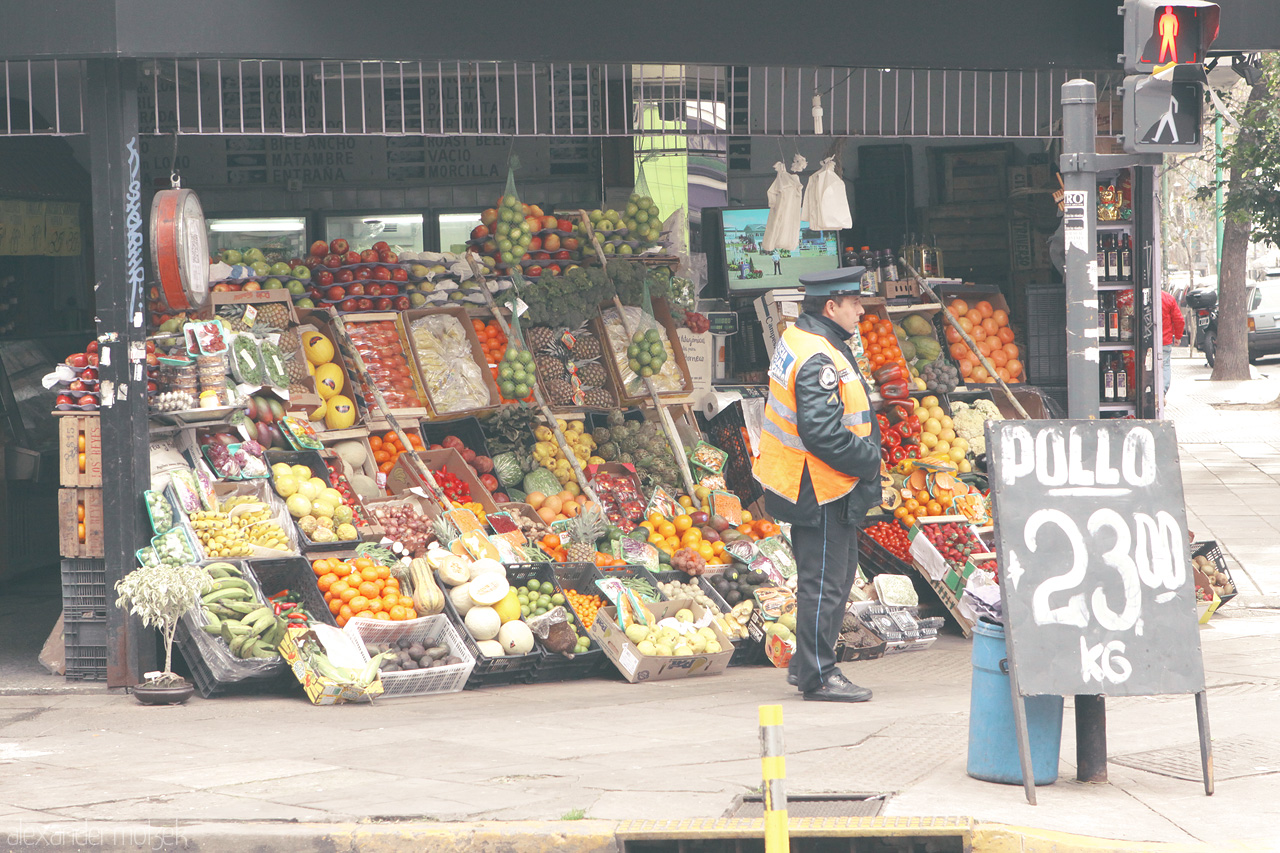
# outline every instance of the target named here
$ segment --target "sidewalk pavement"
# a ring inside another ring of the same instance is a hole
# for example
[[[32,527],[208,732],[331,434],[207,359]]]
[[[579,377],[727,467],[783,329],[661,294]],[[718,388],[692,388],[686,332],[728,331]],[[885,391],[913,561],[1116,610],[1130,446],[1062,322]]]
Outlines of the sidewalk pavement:
[[[1074,728],[1068,698],[1058,783],[1038,789],[1039,806],[1027,805],[1021,787],[984,783],[966,776],[971,644],[948,635],[927,651],[844,665],[847,676],[875,691],[874,701],[856,707],[804,702],[771,667],[732,669],[722,676],[632,685],[609,679],[503,688],[335,707],[312,707],[299,695],[193,700],[178,708],[146,708],[121,693],[83,686],[71,693],[0,694],[0,850],[19,849],[41,833],[116,832],[214,850],[530,849],[610,850],[640,822],[712,819],[726,815],[737,797],[760,788],[757,706],[778,703],[784,707],[787,793],[885,794],[881,817],[857,822],[867,834],[935,824],[969,827],[964,850],[1161,849],[1280,849],[1280,564],[1275,537],[1280,489],[1280,412],[1212,408],[1229,395],[1265,392],[1261,384],[1225,389],[1200,381],[1196,360],[1179,358],[1169,408],[1176,419],[1190,525],[1200,539],[1214,538],[1228,554],[1241,594],[1201,629],[1217,775],[1216,795],[1208,799],[1202,789],[1193,699],[1187,696],[1108,699],[1109,783],[1074,782]],[[1049,832],[1116,840],[1070,842]],[[936,842],[931,850],[963,849]]]

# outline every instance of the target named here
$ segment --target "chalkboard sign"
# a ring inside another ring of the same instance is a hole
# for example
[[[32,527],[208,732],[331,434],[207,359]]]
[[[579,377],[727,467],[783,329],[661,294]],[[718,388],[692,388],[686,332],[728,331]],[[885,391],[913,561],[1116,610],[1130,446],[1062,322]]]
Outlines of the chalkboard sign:
[[[1177,442],[1168,422],[1067,420],[1061,421],[988,421],[986,431],[1005,628],[1020,695],[1143,695],[1201,693],[1205,687]]]
[[[707,312],[710,333],[714,335],[727,336],[737,334],[739,330],[739,317],[737,312]]]

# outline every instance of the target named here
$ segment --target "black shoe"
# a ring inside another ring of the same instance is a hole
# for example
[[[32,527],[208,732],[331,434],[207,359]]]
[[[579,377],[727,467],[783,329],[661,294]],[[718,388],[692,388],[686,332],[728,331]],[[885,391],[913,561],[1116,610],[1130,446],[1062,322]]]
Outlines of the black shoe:
[[[787,676],[787,681],[788,685],[793,686],[798,686],[798,679],[795,673],[789,669]]]
[[[827,684],[815,690],[803,693],[803,698],[808,701],[855,702],[863,702],[872,699],[872,691],[848,682],[841,675],[841,680],[845,682],[843,685],[837,684],[834,678],[829,680]]]

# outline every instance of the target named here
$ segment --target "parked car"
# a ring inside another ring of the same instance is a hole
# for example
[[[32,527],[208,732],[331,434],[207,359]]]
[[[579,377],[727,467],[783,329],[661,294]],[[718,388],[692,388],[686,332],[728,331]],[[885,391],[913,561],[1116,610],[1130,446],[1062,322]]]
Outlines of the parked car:
[[[1249,285],[1246,292],[1246,310],[1248,359],[1253,364],[1266,355],[1280,354],[1280,275]],[[1196,347],[1205,353],[1207,363],[1213,367],[1216,343],[1217,311],[1217,294],[1213,292],[1211,300],[1202,290],[1188,294],[1188,304],[1195,308],[1198,330]],[[1191,299],[1200,293],[1196,303]]]

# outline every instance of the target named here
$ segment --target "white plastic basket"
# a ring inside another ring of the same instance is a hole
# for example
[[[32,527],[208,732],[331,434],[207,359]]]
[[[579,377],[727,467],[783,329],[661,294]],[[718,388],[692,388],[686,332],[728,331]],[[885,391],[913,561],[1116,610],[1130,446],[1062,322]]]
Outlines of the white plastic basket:
[[[412,620],[394,622],[363,618],[354,618],[348,621],[343,630],[352,635],[366,663],[370,658],[365,644],[374,643],[393,643],[405,638],[427,645],[445,645],[451,655],[462,659],[462,663],[409,671],[380,673],[385,697],[440,694],[462,691],[476,663],[460,636],[444,615],[433,615]]]

